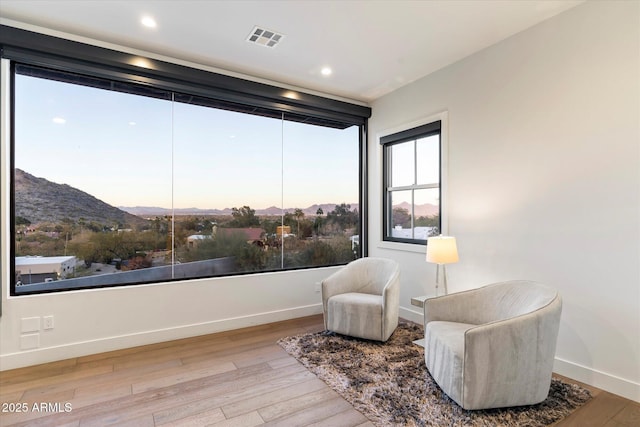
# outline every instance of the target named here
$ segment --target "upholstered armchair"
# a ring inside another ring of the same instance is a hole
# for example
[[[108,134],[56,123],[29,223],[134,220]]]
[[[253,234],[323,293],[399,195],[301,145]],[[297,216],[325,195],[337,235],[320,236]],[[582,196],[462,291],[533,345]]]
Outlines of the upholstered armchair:
[[[443,391],[463,408],[471,410],[536,404],[546,399],[549,391],[562,305],[560,296],[556,290],[543,284],[527,281],[507,281],[463,292],[425,300],[424,308],[425,340],[425,360],[427,368],[434,379]]]
[[[400,284],[399,279],[399,265],[393,260],[381,258],[361,258],[350,263],[322,281],[322,294],[325,329],[345,335],[372,340],[387,341],[398,325]]]

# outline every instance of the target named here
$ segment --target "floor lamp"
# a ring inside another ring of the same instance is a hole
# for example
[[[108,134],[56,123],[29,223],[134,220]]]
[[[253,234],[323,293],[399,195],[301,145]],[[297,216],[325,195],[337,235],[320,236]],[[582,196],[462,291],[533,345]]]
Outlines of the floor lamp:
[[[443,273],[444,295],[448,294],[447,281],[445,265],[450,263],[454,263],[459,261],[455,237],[439,235],[435,237],[429,237],[427,240],[426,261],[428,262],[437,264],[436,277],[436,296],[438,296],[439,278],[440,266],[442,266]]]

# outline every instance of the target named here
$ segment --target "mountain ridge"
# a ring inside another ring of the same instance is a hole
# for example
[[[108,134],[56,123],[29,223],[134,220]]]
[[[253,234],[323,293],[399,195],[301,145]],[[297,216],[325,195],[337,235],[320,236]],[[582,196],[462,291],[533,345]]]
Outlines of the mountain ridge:
[[[134,215],[142,217],[162,216],[171,215],[172,210],[168,208],[149,206],[118,206],[119,209]],[[217,209],[215,208],[200,208],[192,207],[190,208],[178,208],[174,209],[175,215],[192,215],[196,216],[209,215],[231,215],[233,211],[232,208]],[[325,215],[329,212],[333,211],[339,204],[325,203],[323,204],[314,204],[305,208],[300,208],[305,215],[315,216],[320,207]],[[281,209],[275,206],[261,209],[255,209],[255,214],[261,216],[277,216],[282,214]],[[352,211],[359,208],[358,203],[347,203]],[[284,208],[284,213],[293,213],[297,208]]]
[[[60,223],[69,220],[76,222],[82,221],[89,222],[94,222],[111,227],[116,226],[129,227],[142,226],[148,222],[144,219],[126,212],[106,203],[87,193],[66,184],[58,184],[30,174],[16,167],[14,183],[15,215],[25,219],[34,224],[47,222]]]
[[[172,210],[167,208],[148,206],[135,206],[131,207],[123,206],[118,206],[119,209],[137,216],[145,217],[171,215]],[[217,209],[215,208],[193,208],[178,208],[174,210],[176,215],[191,215],[195,216],[210,215],[232,215],[232,208]],[[305,208],[300,208],[305,215],[313,216],[317,215],[318,208],[321,208],[324,215],[334,210],[339,204],[325,203],[323,204],[314,204]],[[414,210],[417,217],[439,215],[439,206],[427,203],[420,205],[415,205]],[[255,209],[255,214],[261,216],[277,216],[282,214],[281,209],[275,206],[271,206],[263,209]],[[410,211],[411,206],[408,202],[403,202],[394,206],[394,208],[402,208]],[[359,209],[359,203],[350,203],[350,209],[353,210]],[[293,213],[297,208],[285,208],[284,213]]]

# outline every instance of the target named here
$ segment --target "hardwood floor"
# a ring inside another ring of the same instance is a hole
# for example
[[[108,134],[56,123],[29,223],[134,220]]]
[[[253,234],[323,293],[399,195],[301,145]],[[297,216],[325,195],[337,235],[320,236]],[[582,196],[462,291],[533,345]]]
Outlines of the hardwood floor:
[[[323,330],[322,317],[318,315],[300,319],[77,358],[30,367],[0,372],[1,426],[96,426],[109,425],[142,427],[149,426],[249,426],[262,425],[285,426],[373,426],[364,416],[286,353],[275,343],[278,338],[295,334]],[[640,425],[640,404],[588,386],[595,397],[555,426],[585,426],[628,427]]]

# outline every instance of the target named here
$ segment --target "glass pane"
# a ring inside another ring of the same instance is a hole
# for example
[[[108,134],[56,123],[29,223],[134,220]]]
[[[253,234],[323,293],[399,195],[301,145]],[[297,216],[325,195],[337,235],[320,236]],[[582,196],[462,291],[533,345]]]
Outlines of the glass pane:
[[[410,142],[396,144],[389,147],[391,159],[391,181],[390,186],[393,187],[407,186],[415,184],[415,164],[414,160],[415,156],[414,147],[414,141],[408,141]]]
[[[415,239],[424,240],[431,236],[435,236],[440,234],[440,221],[439,212],[440,206],[439,193],[439,189],[423,189],[414,191],[414,210],[416,218],[414,222],[415,227],[414,232]]]
[[[391,192],[391,198],[392,210],[389,221],[390,237],[399,238],[409,239],[413,238],[412,225],[411,216],[412,218],[412,192],[410,189],[405,191],[395,191]]]
[[[440,139],[439,135],[435,135],[417,140],[417,144],[416,148],[417,152],[417,184],[438,184],[440,179],[440,162],[439,151]]]
[[[15,201],[14,208],[16,293],[41,290],[139,282],[143,280],[133,271],[151,264],[150,254],[169,250],[169,222],[165,215],[155,222],[141,206],[171,206],[171,103],[167,100],[134,95],[23,75],[15,74]]]
[[[174,200],[176,214],[175,249],[181,269],[189,269],[191,276],[203,277],[237,272],[260,271],[272,268],[280,268],[280,249],[274,244],[267,245],[268,234],[273,237],[281,212],[281,120],[182,103],[175,103]]]
[[[359,256],[359,128],[355,126],[343,130],[317,126],[284,120],[284,136],[283,201],[285,210],[284,223],[284,268],[329,265],[349,262]]]

